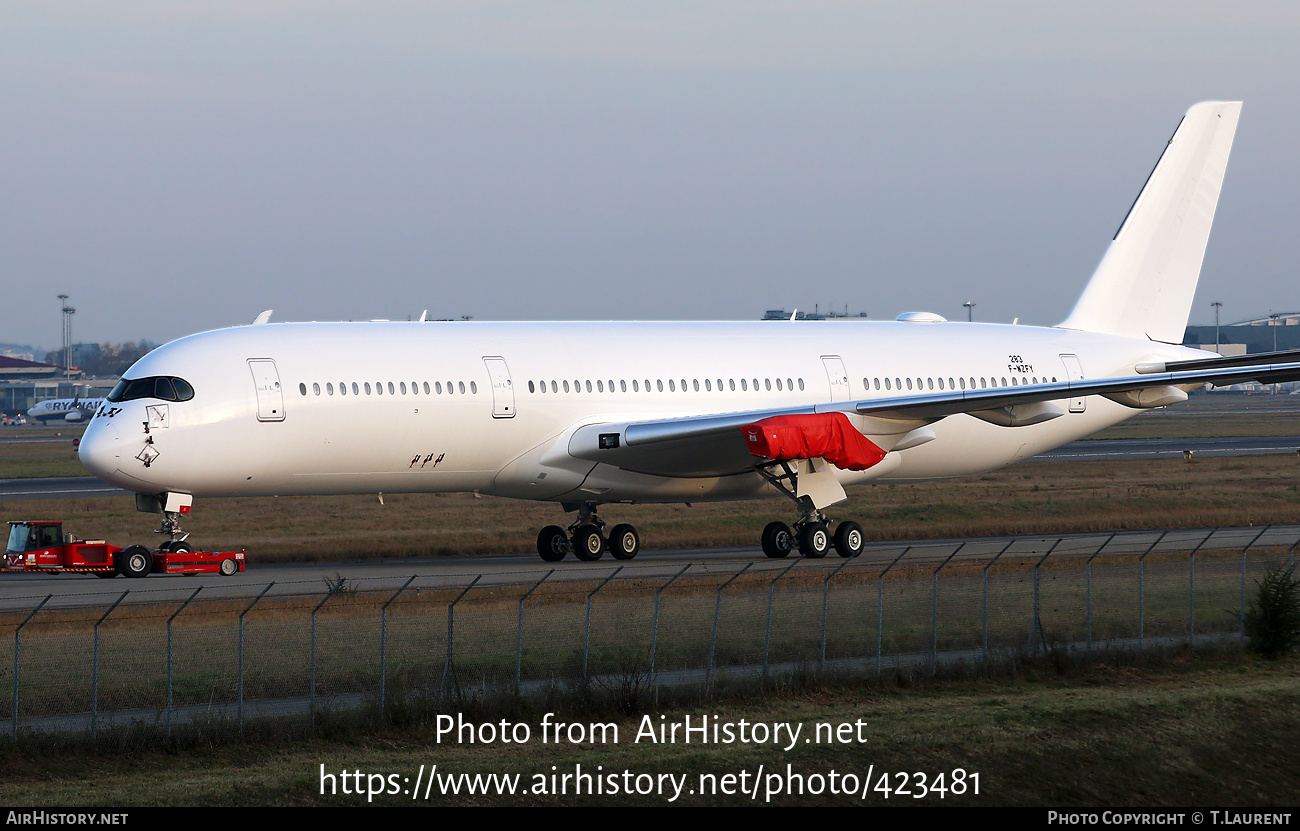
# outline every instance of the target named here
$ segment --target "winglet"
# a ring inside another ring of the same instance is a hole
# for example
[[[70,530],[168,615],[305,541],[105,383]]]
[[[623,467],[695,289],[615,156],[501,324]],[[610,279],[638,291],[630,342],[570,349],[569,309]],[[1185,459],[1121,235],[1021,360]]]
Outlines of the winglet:
[[[269,322],[273,309],[267,309],[258,314],[250,325],[261,325],[266,324]]]

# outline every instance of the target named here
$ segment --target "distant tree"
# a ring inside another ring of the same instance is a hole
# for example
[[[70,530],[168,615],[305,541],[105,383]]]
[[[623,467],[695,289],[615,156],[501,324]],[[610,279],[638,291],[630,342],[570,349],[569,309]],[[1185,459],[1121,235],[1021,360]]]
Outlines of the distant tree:
[[[96,344],[75,344],[68,362],[86,376],[100,377],[121,375],[136,361],[158,346],[145,340],[115,344],[110,343]],[[45,353],[44,361],[51,364],[63,366],[63,352],[59,349]]]

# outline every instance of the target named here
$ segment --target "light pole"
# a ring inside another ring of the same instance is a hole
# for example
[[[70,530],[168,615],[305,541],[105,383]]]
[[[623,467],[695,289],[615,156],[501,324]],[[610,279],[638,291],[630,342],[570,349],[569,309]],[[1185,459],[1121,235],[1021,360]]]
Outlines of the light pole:
[[[58,296],[62,304],[63,324],[63,361],[65,372],[65,382],[70,383],[70,355],[72,343],[72,315],[76,312],[75,308],[68,306],[67,301],[70,295],[62,294]]]
[[[1215,310],[1215,317],[1216,339],[1215,350],[1216,354],[1220,354],[1220,310],[1223,304],[1216,301],[1211,304]]]
[[[1273,351],[1277,352],[1277,328],[1279,325],[1278,320],[1282,315],[1279,313],[1274,313],[1269,315],[1272,320],[1273,330]],[[1274,383],[1273,386],[1273,395],[1276,395],[1278,391],[1278,384]]]
[[[968,311],[968,322],[973,322],[973,309],[976,305],[976,303],[969,301],[962,304]]]

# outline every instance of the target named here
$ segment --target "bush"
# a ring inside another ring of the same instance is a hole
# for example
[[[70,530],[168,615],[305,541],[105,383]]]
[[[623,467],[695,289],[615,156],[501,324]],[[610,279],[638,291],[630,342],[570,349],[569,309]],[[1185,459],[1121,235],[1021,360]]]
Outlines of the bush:
[[[1270,659],[1278,658],[1294,650],[1300,643],[1300,579],[1295,578],[1293,566],[1278,565],[1267,572],[1263,579],[1257,582],[1258,590],[1255,602],[1245,616],[1245,627],[1250,649]]]

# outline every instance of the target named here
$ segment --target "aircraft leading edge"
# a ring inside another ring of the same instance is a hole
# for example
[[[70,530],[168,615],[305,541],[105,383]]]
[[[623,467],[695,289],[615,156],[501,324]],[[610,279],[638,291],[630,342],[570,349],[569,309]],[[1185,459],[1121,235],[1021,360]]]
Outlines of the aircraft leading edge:
[[[178,520],[196,496],[462,491],[558,502],[578,517],[567,529],[548,525],[538,536],[543,559],[634,557],[641,543],[635,528],[621,523],[607,533],[597,508],[611,503],[728,500],[786,494],[797,508],[795,523],[771,522],[761,540],[768,556],[860,553],[864,530],[850,519],[834,525],[822,510],[845,499],[844,486],[963,475],[999,467],[1090,434],[1148,408],[1183,400],[1200,383],[1300,378],[1296,356],[1222,359],[1159,340],[1186,322],[1241,104],[1210,101],[1189,110],[1075,309],[1061,326],[1048,328],[947,322],[935,315],[905,315],[897,321],[510,323],[476,322],[264,323],[197,334],[161,347],[135,363],[96,414],[81,443],[82,462],[99,477],[140,494],[139,507],[163,513],[170,546],[186,546]],[[878,450],[860,470],[843,469],[817,458],[755,456],[750,439],[775,417],[809,434],[840,418]]]

